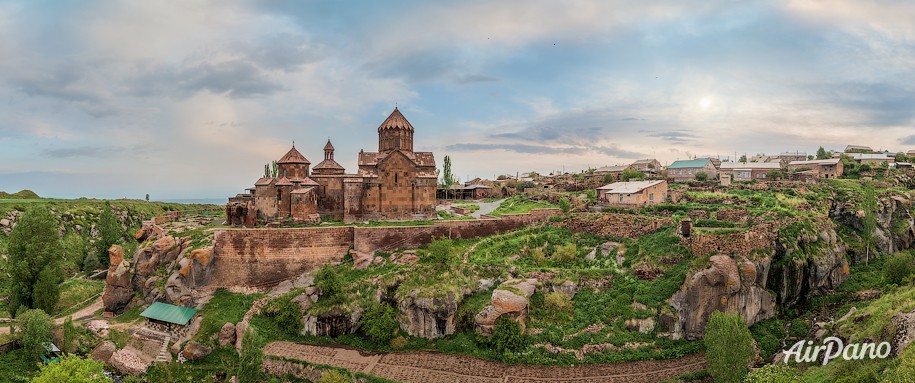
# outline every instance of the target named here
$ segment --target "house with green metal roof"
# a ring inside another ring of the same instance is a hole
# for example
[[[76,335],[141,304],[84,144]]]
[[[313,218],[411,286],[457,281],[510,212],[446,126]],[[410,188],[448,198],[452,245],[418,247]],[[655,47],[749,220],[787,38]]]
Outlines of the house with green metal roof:
[[[184,326],[187,325],[191,318],[197,313],[198,309],[173,305],[161,302],[155,302],[142,312],[140,316],[147,318],[151,322],[165,325],[170,328],[174,325]]]
[[[699,158],[688,160],[679,160],[674,162],[667,167],[668,171],[667,177],[675,182],[682,182],[695,180],[697,173],[704,172],[708,179],[716,179],[718,172],[712,160],[708,158]]]

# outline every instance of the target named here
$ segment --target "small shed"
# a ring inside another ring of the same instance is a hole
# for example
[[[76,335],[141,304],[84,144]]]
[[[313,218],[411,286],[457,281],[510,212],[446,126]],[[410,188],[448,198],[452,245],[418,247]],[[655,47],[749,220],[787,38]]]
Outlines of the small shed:
[[[151,322],[167,326],[170,330],[173,325],[186,326],[192,317],[197,313],[198,309],[173,305],[161,302],[155,302],[142,312],[140,316],[144,317]]]

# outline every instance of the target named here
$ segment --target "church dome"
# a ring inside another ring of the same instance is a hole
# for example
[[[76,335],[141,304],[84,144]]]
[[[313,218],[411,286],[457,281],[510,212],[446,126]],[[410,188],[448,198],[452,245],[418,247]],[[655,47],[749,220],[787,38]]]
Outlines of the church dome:
[[[295,164],[310,164],[310,161],[301,154],[294,146],[276,163],[280,164],[288,164],[286,163]]]
[[[413,131],[414,129],[410,123],[400,112],[396,106],[394,111],[386,118],[378,128],[379,132],[386,130],[406,130]]]

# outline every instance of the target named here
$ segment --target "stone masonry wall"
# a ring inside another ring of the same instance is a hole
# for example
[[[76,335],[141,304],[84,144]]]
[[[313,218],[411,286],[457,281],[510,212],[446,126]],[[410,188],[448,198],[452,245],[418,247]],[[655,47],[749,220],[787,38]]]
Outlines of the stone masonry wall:
[[[294,228],[222,229],[215,231],[213,274],[210,285],[216,287],[244,286],[249,287],[265,287],[310,271],[326,263],[340,262],[352,246],[356,252],[369,254],[379,251],[391,251],[400,248],[414,248],[429,243],[435,238],[471,238],[495,234],[519,228],[535,222],[543,222],[560,213],[559,209],[536,209],[526,214],[511,214],[498,218],[488,218],[473,220],[438,221],[434,225],[422,226],[356,227],[351,226],[333,227]]]
[[[214,250],[213,276],[210,283],[214,287],[246,286],[251,287],[267,286],[299,275],[327,263],[340,261],[347,253],[353,241],[353,227],[328,227],[317,228],[224,229],[215,231]]]

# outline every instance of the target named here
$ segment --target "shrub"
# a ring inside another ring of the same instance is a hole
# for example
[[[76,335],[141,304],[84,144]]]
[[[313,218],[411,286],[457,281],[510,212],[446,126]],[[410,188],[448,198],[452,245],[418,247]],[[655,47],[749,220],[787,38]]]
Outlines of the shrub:
[[[915,258],[909,253],[897,253],[890,256],[884,263],[884,277],[887,283],[899,285],[909,276],[915,273]]]
[[[409,344],[409,340],[406,338],[402,336],[398,336],[391,339],[390,343],[390,347],[395,350],[400,350],[404,348]]]
[[[546,261],[546,256],[544,251],[542,247],[536,247],[532,249],[531,248],[530,252],[532,260],[537,264],[540,264]]]
[[[707,173],[703,171],[700,171],[695,173],[695,179],[699,181],[704,181],[708,179],[708,175]]]
[[[570,211],[571,207],[571,203],[569,199],[565,197],[563,197],[558,202],[559,206],[563,213],[567,213]]]
[[[374,342],[382,344],[391,342],[395,335],[399,327],[395,317],[395,310],[389,305],[375,302],[370,305],[362,315],[359,320],[360,331],[369,339]]]
[[[290,333],[297,334],[301,332],[303,327],[302,318],[303,314],[300,307],[297,303],[291,301],[291,299],[282,298],[276,301],[276,314],[275,318],[277,323],[279,324]]]
[[[104,383],[113,382],[113,380],[105,375],[104,364],[89,358],[84,358],[73,355],[67,355],[62,357],[60,362],[41,365],[39,374],[30,381],[34,383],[58,383],[62,382],[85,383]]]
[[[740,382],[748,372],[748,365],[754,353],[751,334],[741,316],[736,313],[726,313],[716,310],[707,323],[704,341],[706,348],[706,356],[709,372],[716,382]]]
[[[335,370],[326,370],[322,372],[321,377],[316,383],[350,383],[351,381],[349,377],[339,371]]]
[[[546,312],[546,316],[553,321],[559,321],[570,318],[573,311],[573,304],[571,299],[566,295],[560,292],[550,292],[545,295],[544,300],[544,308]]]
[[[795,369],[783,363],[765,365],[762,368],[756,369],[750,372],[743,381],[745,383],[802,383],[805,381],[799,376],[799,372]]]
[[[321,294],[321,299],[330,302],[338,300],[343,290],[342,281],[339,274],[336,269],[329,265],[323,265],[314,275],[314,285],[317,287]]]
[[[520,325],[518,322],[503,315],[499,318],[493,331],[492,340],[494,347],[501,352],[518,350],[526,346],[526,341]]]
[[[95,252],[89,252],[84,259],[82,267],[85,272],[90,273],[100,269],[101,265]]]
[[[567,243],[556,247],[552,257],[556,260],[566,262],[574,261],[578,255],[578,251],[576,243]]]
[[[444,268],[453,263],[455,260],[460,258],[460,255],[456,246],[453,240],[445,238],[432,241],[425,250],[421,258],[424,262],[432,264],[440,268]]]

